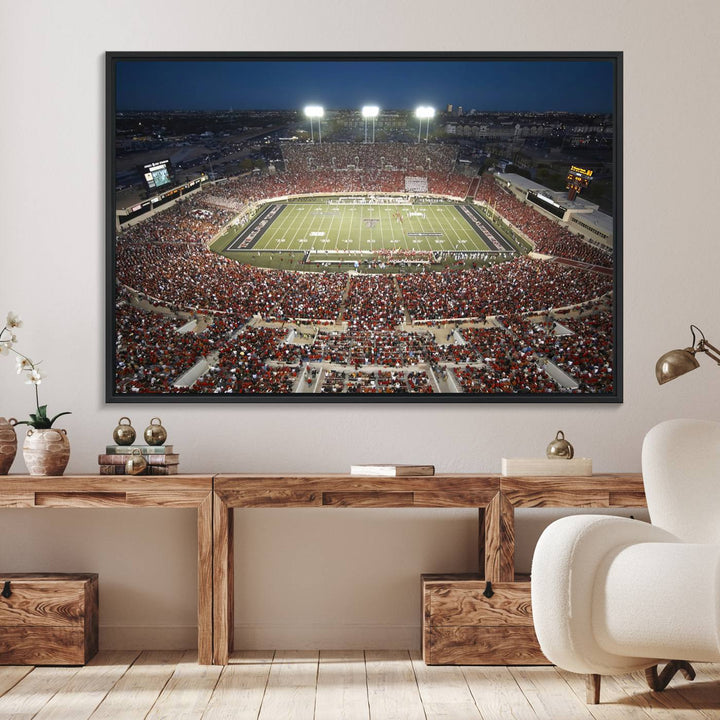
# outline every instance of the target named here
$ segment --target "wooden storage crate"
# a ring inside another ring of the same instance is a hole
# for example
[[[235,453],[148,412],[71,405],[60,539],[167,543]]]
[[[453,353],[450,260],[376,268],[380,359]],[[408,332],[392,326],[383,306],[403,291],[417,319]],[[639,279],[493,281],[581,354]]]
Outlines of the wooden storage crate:
[[[429,575],[422,575],[423,611],[423,660],[430,665],[501,665],[550,664],[540,650],[533,626],[530,597],[529,576],[516,576],[515,582],[491,583],[491,597],[486,597],[487,582],[476,574],[457,574]]]
[[[52,574],[48,573],[20,574],[0,574],[0,664],[25,665],[82,665],[89,661],[98,651],[98,574]]]

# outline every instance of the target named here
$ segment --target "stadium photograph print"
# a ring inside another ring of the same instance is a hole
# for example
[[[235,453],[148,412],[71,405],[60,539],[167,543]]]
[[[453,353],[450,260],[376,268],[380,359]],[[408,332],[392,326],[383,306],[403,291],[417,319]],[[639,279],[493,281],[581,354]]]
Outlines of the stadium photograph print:
[[[106,396],[108,401],[322,401],[621,402],[622,178],[622,53],[143,53],[107,52],[107,336]]]

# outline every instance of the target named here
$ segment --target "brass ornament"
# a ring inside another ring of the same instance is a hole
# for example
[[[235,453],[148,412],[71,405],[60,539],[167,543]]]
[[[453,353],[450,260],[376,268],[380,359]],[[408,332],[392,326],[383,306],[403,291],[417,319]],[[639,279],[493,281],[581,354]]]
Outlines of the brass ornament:
[[[556,435],[556,437],[547,447],[546,452],[546,456],[551,459],[572,459],[574,455],[574,449],[571,443],[565,439],[563,431],[559,430]]]
[[[146,471],[147,463],[140,450],[135,448],[125,464],[125,470],[128,475],[139,475]]]
[[[116,428],[113,430],[113,438],[118,445],[132,445],[136,438],[136,430],[132,427],[130,419],[127,417],[121,417]],[[126,424],[122,422],[126,420]]]
[[[147,444],[155,446],[164,444],[164,443],[167,438],[167,433],[164,427],[162,426],[160,418],[154,417],[151,421],[149,426],[144,430],[144,437]]]

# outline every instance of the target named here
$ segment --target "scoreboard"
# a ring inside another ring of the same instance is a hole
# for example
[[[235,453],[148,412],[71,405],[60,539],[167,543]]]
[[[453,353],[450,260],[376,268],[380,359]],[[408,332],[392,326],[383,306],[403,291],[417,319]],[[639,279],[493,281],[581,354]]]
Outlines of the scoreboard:
[[[143,166],[142,171],[144,181],[148,191],[153,191],[164,187],[172,183],[172,167],[169,160],[162,160],[156,162],[150,163]]]
[[[571,166],[567,176],[566,187],[568,190],[568,200],[574,200],[579,193],[590,184],[594,171],[585,169],[575,166]]]

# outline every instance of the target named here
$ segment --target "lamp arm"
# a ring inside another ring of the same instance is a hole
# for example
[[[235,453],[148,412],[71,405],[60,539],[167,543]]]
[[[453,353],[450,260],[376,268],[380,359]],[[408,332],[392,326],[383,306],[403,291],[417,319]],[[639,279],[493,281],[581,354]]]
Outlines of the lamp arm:
[[[706,354],[720,366],[720,350],[705,340],[703,338],[698,345],[698,350],[703,352]]]

